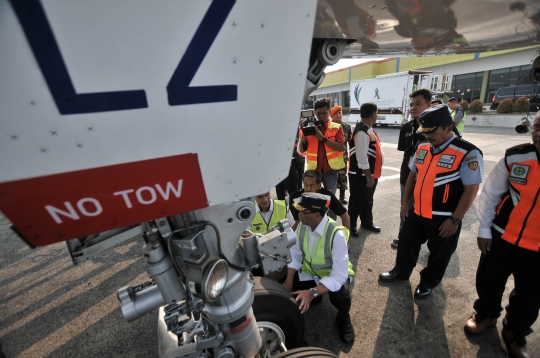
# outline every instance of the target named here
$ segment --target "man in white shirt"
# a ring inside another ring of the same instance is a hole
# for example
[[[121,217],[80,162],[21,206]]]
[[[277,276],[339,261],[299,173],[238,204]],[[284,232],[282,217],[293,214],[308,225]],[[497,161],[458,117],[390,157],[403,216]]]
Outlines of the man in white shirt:
[[[480,334],[490,327],[495,326],[502,310],[501,302],[509,275],[514,275],[515,291],[510,295],[509,303],[506,307],[506,316],[503,322],[502,336],[511,357],[530,357],[526,344],[525,336],[531,332],[530,327],[537,319],[540,307],[540,219],[540,204],[538,199],[540,195],[540,114],[537,114],[531,128],[532,142],[515,146],[507,150],[504,157],[495,166],[486,181],[481,194],[477,211],[479,226],[477,241],[481,253],[476,278],[476,286],[478,297],[474,304],[475,314],[465,322],[465,330],[473,334]]]
[[[384,161],[384,155],[378,135],[373,131],[372,127],[375,123],[377,118],[377,105],[373,103],[363,103],[360,108],[361,121],[358,122],[353,132],[353,139],[349,142],[350,152],[349,174],[350,194],[348,209],[351,224],[350,229],[351,235],[356,237],[360,234],[357,229],[357,219],[360,218],[362,228],[375,232],[380,232],[380,228],[374,225],[372,211],[374,194]]]
[[[299,212],[300,223],[296,231],[298,241],[291,249],[291,262],[288,266],[287,278],[283,284],[285,288],[295,296],[302,314],[308,310],[313,299],[319,297],[328,292],[331,303],[338,309],[336,320],[341,339],[346,343],[353,343],[355,336],[349,314],[351,303],[349,288],[350,279],[354,274],[348,255],[346,238],[340,226],[326,215],[329,203],[323,194],[307,192],[302,195],[300,202],[293,204]]]
[[[256,214],[248,230],[254,233],[262,233],[267,231],[276,225],[282,220],[287,219],[291,226],[296,222],[288,209],[285,200],[275,200],[270,198],[270,191],[256,196],[255,202],[256,210]]]

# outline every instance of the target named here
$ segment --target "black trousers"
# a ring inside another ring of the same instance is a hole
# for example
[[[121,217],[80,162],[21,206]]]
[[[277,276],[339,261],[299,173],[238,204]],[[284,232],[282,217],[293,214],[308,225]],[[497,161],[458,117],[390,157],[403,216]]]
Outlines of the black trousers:
[[[332,304],[338,311],[338,318],[342,317],[349,314],[351,303],[348,280],[339,290],[335,292],[329,291],[329,298]],[[317,286],[315,280],[304,281],[300,281],[299,278],[298,272],[296,272],[294,277],[293,284],[293,292],[299,290],[308,290],[313,287]]]
[[[474,309],[480,314],[486,317],[493,318],[499,317],[502,310],[501,303],[507,280],[510,274],[514,275],[515,289],[509,300],[509,304],[506,308],[506,326],[514,333],[523,336],[530,332],[529,328],[537,319],[540,307],[540,252],[524,249],[509,243],[501,238],[501,234],[492,228],[492,243],[490,251],[485,255],[481,255],[476,277],[476,287],[479,298],[474,302]]]
[[[347,190],[348,186],[347,177],[347,168],[345,168],[338,171],[338,176],[337,187],[340,191],[344,191]]]
[[[278,200],[285,200],[286,195],[287,191],[290,194],[298,190],[302,185],[302,177],[298,169],[295,159],[293,159],[290,166],[289,173],[288,177],[283,180],[278,184],[276,186],[276,193]]]
[[[418,216],[413,210],[409,210],[409,215],[405,221],[399,233],[399,244],[396,259],[396,264],[393,271],[408,277],[416,265],[421,247],[421,245],[427,241],[427,246],[430,252],[428,260],[428,265],[420,272],[421,278],[420,283],[432,288],[437,286],[442,279],[452,255],[456,249],[461,228],[461,224],[454,235],[446,238],[439,236],[439,227],[448,217],[436,217],[429,219]]]
[[[348,208],[348,212],[351,222],[351,230],[357,227],[357,219],[360,217],[361,224],[367,226],[373,225],[373,215],[372,211],[373,205],[373,197],[379,179],[374,180],[375,182],[372,188],[368,188],[366,185],[367,182],[366,177],[360,174],[349,174],[349,180],[350,194]]]

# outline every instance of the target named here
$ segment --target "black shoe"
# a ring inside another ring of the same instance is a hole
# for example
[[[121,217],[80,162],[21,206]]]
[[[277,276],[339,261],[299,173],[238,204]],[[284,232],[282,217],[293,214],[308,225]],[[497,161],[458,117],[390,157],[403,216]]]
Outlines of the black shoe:
[[[370,225],[361,225],[361,227],[374,232],[379,233],[381,231],[380,227],[376,226],[372,224]]]
[[[432,289],[424,284],[421,283],[416,287],[414,296],[419,299],[423,299],[428,297],[432,292]]]
[[[355,338],[355,333],[352,325],[350,320],[350,316],[349,314],[343,315],[341,318],[338,312],[338,316],[336,318],[336,322],[340,336],[343,342],[349,344],[353,342]]]
[[[347,204],[348,202],[345,198],[345,190],[341,189],[340,190],[340,194],[339,199],[342,204]]]
[[[530,358],[531,356],[529,351],[527,347],[527,343],[525,337],[521,335],[515,335],[504,326],[503,327],[502,332],[502,337],[505,344],[507,348],[509,358],[510,357]]]
[[[350,232],[351,236],[356,237],[360,236],[359,235],[359,233],[357,229],[351,229]]]
[[[398,279],[401,280],[408,280],[408,277],[405,276],[393,271],[387,271],[389,272],[385,272],[379,275],[379,279],[385,281],[390,281]]]
[[[397,239],[392,240],[391,247],[394,248],[398,248],[399,241],[398,237]]]

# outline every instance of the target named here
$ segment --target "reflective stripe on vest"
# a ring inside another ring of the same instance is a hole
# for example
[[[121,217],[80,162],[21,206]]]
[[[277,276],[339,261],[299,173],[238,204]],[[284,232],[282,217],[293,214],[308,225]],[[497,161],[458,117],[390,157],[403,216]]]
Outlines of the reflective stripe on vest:
[[[463,159],[470,150],[457,146],[459,139],[455,138],[443,151],[437,154],[433,155],[429,143],[421,143],[418,145],[415,157],[415,163],[417,170],[417,176],[414,191],[414,212],[421,217],[432,219],[433,215],[444,216],[451,216],[454,209],[456,208],[460,198],[464,191],[464,187],[462,183],[459,170]]]
[[[505,160],[509,175],[509,191],[503,199],[496,211],[496,215],[492,226],[502,233],[502,239],[510,243],[531,251],[539,252],[540,242],[540,159],[534,145],[528,144],[511,148],[506,152]]]
[[[461,117],[460,123],[456,125],[457,132],[461,134],[463,132],[466,116],[465,110],[464,112],[462,109],[463,114],[462,119]],[[457,111],[452,111],[451,116],[452,120],[454,119],[456,114],[457,114]]]
[[[318,150],[320,141],[314,136],[312,135],[306,137],[308,145],[306,156],[306,170],[315,170],[317,167]],[[336,151],[329,147],[328,145],[324,144],[325,148],[326,156],[328,163],[331,169],[335,170],[339,170],[345,168],[345,165],[343,157],[343,151],[340,150]],[[331,140],[335,141],[335,138],[341,126],[340,124],[332,122],[328,122],[328,127],[325,132],[325,136]]]
[[[265,221],[259,210],[255,216],[251,223],[251,228],[253,233],[260,233],[268,231],[271,228],[276,225],[282,220],[286,218],[287,213],[285,200],[273,200],[273,211],[270,219],[268,225]]]
[[[328,217],[328,221],[325,227],[323,235],[318,239],[313,252],[313,258],[309,251],[309,234],[305,226],[300,222],[297,229],[299,245],[302,251],[302,266],[301,271],[313,276],[317,276],[321,278],[330,276],[333,261],[332,256],[332,251],[333,241],[336,231],[341,229],[344,227],[338,225],[335,221]],[[352,263],[348,259],[348,276],[355,276],[354,270],[352,268]]]

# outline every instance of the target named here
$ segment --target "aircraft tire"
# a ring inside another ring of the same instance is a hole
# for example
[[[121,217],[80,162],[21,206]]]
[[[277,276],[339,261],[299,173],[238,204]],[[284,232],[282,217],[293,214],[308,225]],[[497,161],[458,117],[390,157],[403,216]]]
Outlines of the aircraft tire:
[[[254,277],[255,284],[254,291],[254,302],[252,307],[258,326],[268,330],[273,334],[275,330],[284,341],[287,350],[304,346],[304,319],[300,311],[296,302],[289,292],[279,283],[272,279],[264,277]]]
[[[272,357],[279,358],[305,358],[309,357],[314,358],[337,358],[337,355],[327,350],[322,348],[310,347],[304,347],[302,348],[298,348],[290,350],[286,352],[281,353]]]

